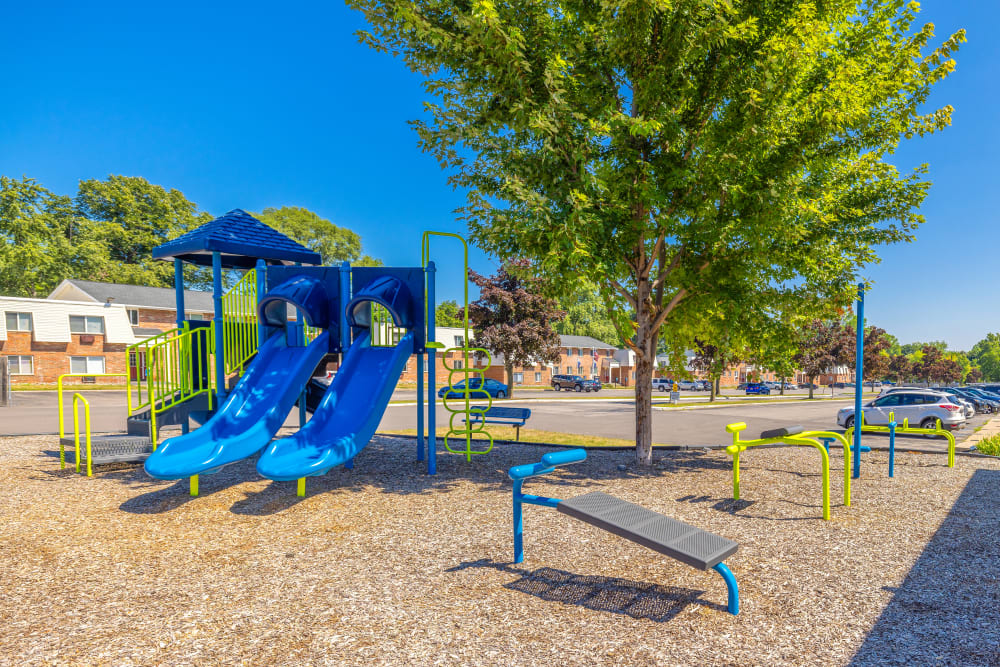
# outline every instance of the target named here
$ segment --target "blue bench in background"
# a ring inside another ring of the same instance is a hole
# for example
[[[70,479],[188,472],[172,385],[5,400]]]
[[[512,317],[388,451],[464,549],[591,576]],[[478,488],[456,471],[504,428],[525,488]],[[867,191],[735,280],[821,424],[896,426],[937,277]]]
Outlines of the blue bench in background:
[[[500,424],[515,426],[516,432],[516,440],[519,441],[519,429],[524,426],[531,414],[530,409],[509,407],[492,407],[488,409],[484,406],[472,406],[468,420],[473,423]]]

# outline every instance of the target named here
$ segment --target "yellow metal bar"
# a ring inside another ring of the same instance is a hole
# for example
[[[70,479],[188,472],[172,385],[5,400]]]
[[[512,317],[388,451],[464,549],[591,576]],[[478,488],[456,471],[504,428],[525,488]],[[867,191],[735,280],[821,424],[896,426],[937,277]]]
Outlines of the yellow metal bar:
[[[198,475],[194,475],[189,478],[189,492],[190,496],[195,496],[195,497],[199,495],[199,480]]]
[[[306,478],[299,478],[297,481],[297,497],[305,497],[306,493]]]
[[[70,377],[123,377],[128,378],[128,373],[69,373],[58,376],[57,381],[57,398],[59,413],[59,432],[60,438],[65,437],[64,422],[64,418],[63,379]]]
[[[74,432],[76,472],[80,472],[80,441],[79,418],[78,406],[81,401],[84,406],[86,438],[86,454],[87,462],[86,473],[88,477],[92,475],[92,448],[91,444],[92,438],[89,403],[85,397],[79,393],[74,393],[73,401],[74,421]]]

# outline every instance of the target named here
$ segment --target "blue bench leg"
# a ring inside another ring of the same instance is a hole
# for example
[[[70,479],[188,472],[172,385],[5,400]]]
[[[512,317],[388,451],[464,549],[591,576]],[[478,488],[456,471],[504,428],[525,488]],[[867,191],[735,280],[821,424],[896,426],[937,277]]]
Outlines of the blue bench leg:
[[[712,567],[723,577],[726,583],[728,591],[728,612],[736,616],[739,612],[739,595],[738,586],[735,577],[729,568],[725,564],[721,562]]]

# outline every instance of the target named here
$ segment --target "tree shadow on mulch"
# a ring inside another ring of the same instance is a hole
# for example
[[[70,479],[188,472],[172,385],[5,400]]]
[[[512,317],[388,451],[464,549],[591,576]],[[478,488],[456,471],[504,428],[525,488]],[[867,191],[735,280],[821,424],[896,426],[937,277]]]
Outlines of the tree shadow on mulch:
[[[1000,521],[1000,471],[979,469],[974,473],[943,522],[899,587],[893,590],[892,599],[851,661],[851,665],[904,665],[927,664],[1000,665],[1000,542],[997,538]]]
[[[624,615],[637,619],[645,619],[660,623],[669,621],[694,602],[726,613],[726,606],[699,599],[706,591],[629,580],[620,578],[577,574],[547,567],[530,570],[507,563],[496,562],[491,559],[482,559],[477,561],[465,562],[446,571],[453,572],[473,568],[488,568],[521,576],[517,580],[504,584],[505,588],[530,595],[548,601],[583,607],[587,609]]]
[[[129,469],[102,474],[103,478],[116,478],[123,483],[132,484],[145,482],[144,486],[155,486],[155,489],[129,499],[119,506],[121,510],[135,514],[159,514],[175,510],[187,504],[209,496],[257,477],[255,469],[256,457],[225,466],[219,473],[198,476],[198,496],[190,496],[190,478],[170,482],[149,478],[140,466],[133,466]]]

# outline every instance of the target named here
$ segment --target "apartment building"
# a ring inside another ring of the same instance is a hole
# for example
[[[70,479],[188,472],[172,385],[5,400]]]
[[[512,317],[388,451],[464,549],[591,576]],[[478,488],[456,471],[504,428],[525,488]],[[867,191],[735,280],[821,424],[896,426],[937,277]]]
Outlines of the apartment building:
[[[0,353],[7,357],[12,384],[55,384],[60,375],[71,373],[127,373],[126,347],[138,341],[129,320],[125,306],[103,303],[9,297],[0,297]],[[124,383],[124,378],[108,378],[101,383]],[[83,381],[77,378],[68,381],[69,385]]]

